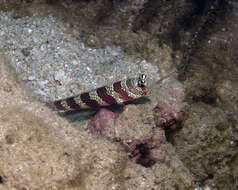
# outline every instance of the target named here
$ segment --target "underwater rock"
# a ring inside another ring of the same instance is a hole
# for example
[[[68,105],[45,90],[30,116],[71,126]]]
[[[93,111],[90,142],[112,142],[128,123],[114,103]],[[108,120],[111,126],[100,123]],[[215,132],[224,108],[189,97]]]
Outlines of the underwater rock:
[[[158,106],[154,108],[154,115],[156,126],[159,127],[163,128],[165,130],[180,128],[183,116],[183,111],[175,112],[175,111],[171,105],[158,105]]]
[[[151,121],[148,123],[146,123],[146,120],[149,119],[147,115],[148,111],[146,115],[138,106],[132,105],[128,105],[124,107],[124,111],[116,116],[115,113],[105,109],[101,109],[96,115],[92,121],[89,126],[89,129],[92,134],[101,134],[112,139],[119,139],[122,141],[128,141],[134,139],[138,139],[152,136],[152,132]]]
[[[99,111],[93,119],[90,124],[89,127],[90,132],[94,135],[100,135],[113,137],[116,135],[114,134],[110,134],[110,131],[108,134],[108,130],[112,131],[108,128],[113,128],[114,126],[115,119],[115,115],[112,111],[102,108],[104,109],[100,109]]]
[[[127,142],[127,146],[129,147],[130,154],[130,158],[138,164],[143,165],[141,166],[149,167],[153,166],[156,162],[164,163],[165,162],[165,158],[166,140],[164,134],[162,130],[158,128],[154,128],[153,131],[154,132],[152,137],[150,138],[144,139],[132,140],[131,142]]]
[[[157,162],[150,167],[144,167],[134,162],[128,161],[123,174],[126,180],[125,187],[127,189],[145,190],[152,189],[173,189],[177,188],[182,189],[195,189],[196,186],[193,185],[193,178],[191,174],[179,159],[173,149],[171,145],[166,144],[165,149],[166,154],[165,155],[165,162]]]
[[[118,141],[125,146],[125,148],[129,151],[131,159],[141,165],[148,167],[155,163],[154,158],[151,157],[151,149],[159,148],[160,142],[154,141],[152,137],[153,135],[153,128],[152,130],[153,122],[152,118],[148,118],[148,112],[144,112],[145,110],[142,111],[141,109],[134,105],[128,105],[124,107],[123,113],[117,113],[117,115],[110,111],[105,109],[101,109],[96,115],[93,119],[89,126],[89,129],[92,134],[101,135],[109,138],[112,140]],[[165,137],[160,138],[165,140]],[[157,143],[159,145],[154,145]]]
[[[173,144],[176,149],[176,151],[181,159],[187,167],[193,174],[196,177],[197,181],[205,185],[211,185],[215,188],[220,189],[230,189],[235,186],[231,185],[234,179],[237,179],[237,166],[233,163],[236,163],[237,145],[237,139],[238,135],[237,130],[237,126],[234,126],[232,122],[228,120],[225,113],[222,109],[205,104],[200,102],[201,103],[195,103],[187,107],[186,112],[186,118],[183,122],[183,127],[172,135]]]
[[[0,189],[66,189],[70,190],[83,189],[120,189],[123,185],[123,180],[114,180],[122,177],[124,162],[127,158],[121,146],[111,143],[104,139],[98,139],[83,130],[83,122],[78,130],[74,128],[64,119],[58,116],[44,105],[34,100],[24,88],[20,85],[8,63],[1,54],[0,59],[0,79],[2,82],[0,89],[0,98],[5,101],[0,101]]]

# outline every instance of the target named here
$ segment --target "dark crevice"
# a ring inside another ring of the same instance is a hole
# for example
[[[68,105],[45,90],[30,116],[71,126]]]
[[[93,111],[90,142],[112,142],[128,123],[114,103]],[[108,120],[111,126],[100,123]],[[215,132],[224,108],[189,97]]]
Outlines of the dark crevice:
[[[145,30],[147,30],[148,23],[149,24],[153,19],[155,17],[158,15],[158,9],[163,6],[163,1],[159,0],[149,0],[149,1],[145,3],[143,7],[140,11],[140,13],[136,19],[134,23],[132,31],[133,30],[135,32],[140,29]]]
[[[191,35],[184,47],[179,47],[183,52],[183,59],[181,63],[180,69],[180,74],[179,78],[182,80],[186,79],[185,74],[188,72],[191,61],[191,57],[195,54],[203,43],[203,42],[207,40],[212,33],[216,31],[216,26],[224,21],[226,17],[231,13],[231,9],[228,1],[222,0],[210,0],[208,1],[202,0],[198,1],[193,1],[194,7],[193,12],[184,17],[181,21],[177,23],[187,31],[191,33]],[[176,49],[177,44],[177,39],[182,39],[182,36],[175,35],[171,34],[172,38],[174,42],[174,49]],[[188,0],[189,4],[192,1]]]
[[[147,143],[139,143],[141,144],[136,145],[136,149],[135,150],[136,154],[132,154],[131,158],[135,157],[139,157],[136,159],[136,163],[141,165],[145,167],[150,167],[154,165],[155,163],[156,162],[152,159],[151,154],[151,150]]]
[[[151,158],[150,157],[150,150],[148,146],[146,145],[148,144],[139,144],[141,145],[137,145],[137,147],[136,147],[139,151],[141,155],[141,156],[136,162],[136,163],[141,165],[145,167],[150,167],[154,165],[155,163],[155,161]]]
[[[163,0],[148,0],[144,5],[137,17],[134,23],[132,28],[133,32],[138,32],[136,31],[143,30],[149,33],[149,25],[155,21],[156,19],[161,21],[161,25],[162,29],[158,29],[157,34],[152,34],[155,35],[162,36],[166,39],[169,39],[168,43],[171,43],[174,50],[179,50],[183,52],[183,58],[181,63],[178,69],[180,72],[180,79],[183,79],[183,77],[188,70],[188,68],[191,62],[191,58],[198,50],[202,45],[217,28],[217,25],[223,22],[231,12],[231,6],[228,0],[199,0],[195,1],[191,0],[186,0],[180,9],[179,1]],[[161,17],[161,13],[165,18]],[[175,16],[171,16],[172,13]],[[165,24],[168,22],[168,25]]]
[[[214,175],[210,173],[208,175],[208,179],[213,179],[214,177]]]
[[[192,95],[192,100],[195,102],[203,102],[210,105],[216,105],[216,101],[217,97],[215,91],[216,93],[215,89],[203,89],[202,88],[203,92],[200,96]]]

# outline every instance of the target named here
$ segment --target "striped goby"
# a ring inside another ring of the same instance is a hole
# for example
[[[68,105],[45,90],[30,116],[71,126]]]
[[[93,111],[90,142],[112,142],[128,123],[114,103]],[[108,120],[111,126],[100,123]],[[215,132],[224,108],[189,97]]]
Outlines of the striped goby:
[[[133,78],[127,79],[117,82],[114,83],[109,86],[106,86],[95,89],[91,91],[87,92],[74,96],[68,98],[55,101],[53,103],[54,108],[57,110],[71,111],[76,110],[91,109],[100,107],[105,106],[109,106],[115,104],[119,104],[139,98],[146,95],[147,94],[146,79],[146,75],[142,74],[137,78]]]

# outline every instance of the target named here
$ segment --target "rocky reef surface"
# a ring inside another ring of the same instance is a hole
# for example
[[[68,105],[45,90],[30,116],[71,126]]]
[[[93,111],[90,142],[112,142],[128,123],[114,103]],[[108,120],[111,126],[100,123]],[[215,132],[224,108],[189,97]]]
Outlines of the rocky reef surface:
[[[0,152],[0,189],[87,189],[120,190],[189,189],[200,190],[237,189],[238,169],[237,165],[238,113],[237,88],[238,72],[236,65],[238,42],[237,36],[238,2],[230,0],[203,1],[199,3],[180,0],[170,1],[146,1],[68,0],[56,0],[0,1],[0,52],[0,82]],[[68,115],[60,116],[45,105],[47,101],[66,97],[105,85],[124,78],[138,76],[139,72],[147,74],[150,92],[145,99],[129,103],[122,107],[100,109],[97,113],[82,121],[77,120],[77,116]],[[158,80],[167,75],[171,76],[162,81]]]
[[[1,22],[1,49],[4,54],[1,55],[1,79],[3,83],[1,95],[3,100],[1,104],[1,162],[5,163],[1,169],[1,188],[10,189],[14,188],[21,189],[103,189],[145,189],[163,186],[169,188],[177,184],[182,187],[192,186],[192,177],[182,163],[178,161],[180,166],[175,176],[170,166],[156,167],[157,164],[168,162],[173,158],[166,154],[168,147],[163,130],[155,131],[156,126],[153,120],[153,108],[158,102],[158,97],[153,94],[160,93],[160,98],[170,102],[175,109],[174,112],[179,111],[183,107],[182,103],[184,96],[183,87],[176,79],[164,81],[163,88],[154,82],[160,79],[160,73],[158,68],[145,60],[128,55],[118,48],[113,46],[108,46],[103,49],[94,49],[85,45],[80,40],[62,31],[64,27],[63,23],[52,16],[42,17],[33,17],[13,18],[11,12],[1,12],[0,18]],[[142,72],[147,74],[153,86],[150,90],[150,100],[148,104],[127,105],[122,113],[114,113],[108,110],[101,109],[93,119],[69,124],[66,119],[61,117],[45,106],[44,102],[58,98],[70,96],[123,78],[136,76]],[[173,181],[173,183],[166,181],[156,186],[156,178],[161,172],[173,176],[169,181]],[[165,98],[170,90],[179,91],[182,97],[178,102],[174,93]],[[155,166],[154,171],[149,168],[149,172],[143,168]],[[103,134],[104,138],[98,138],[95,134]],[[178,175],[181,169],[186,172],[182,175]],[[140,175],[135,175],[134,167]],[[138,182],[136,178],[144,178]],[[102,131],[108,127],[109,131]]]

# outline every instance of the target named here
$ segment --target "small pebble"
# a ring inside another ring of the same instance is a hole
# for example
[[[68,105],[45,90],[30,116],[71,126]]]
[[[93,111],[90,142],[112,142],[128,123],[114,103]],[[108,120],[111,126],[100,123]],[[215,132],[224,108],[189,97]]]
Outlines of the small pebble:
[[[35,80],[35,76],[29,76],[28,79],[30,81]]]
[[[24,56],[29,56],[30,54],[30,48],[23,48],[21,51]]]

